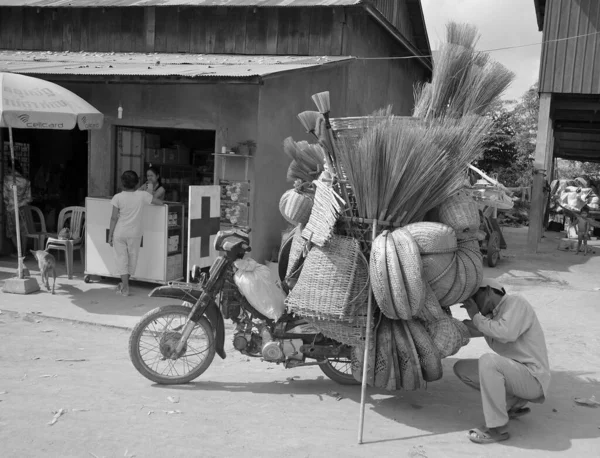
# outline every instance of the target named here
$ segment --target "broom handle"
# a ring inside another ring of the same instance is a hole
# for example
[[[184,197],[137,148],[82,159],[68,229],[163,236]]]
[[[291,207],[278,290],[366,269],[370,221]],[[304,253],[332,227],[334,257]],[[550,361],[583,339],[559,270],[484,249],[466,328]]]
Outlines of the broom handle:
[[[361,395],[359,421],[358,440],[358,444],[363,444],[363,433],[365,409],[366,393],[368,373],[368,368],[370,349],[371,335],[373,308],[372,300],[373,296],[371,286],[369,282],[368,308],[367,311],[366,338],[365,347],[363,358],[363,365],[362,378]],[[377,221],[373,219],[372,236],[371,240],[374,241],[377,234]]]
[[[330,125],[326,130],[329,137],[330,142],[332,150],[331,153],[333,163],[334,161],[335,170],[337,174],[341,193],[342,197],[345,201],[348,207],[346,210],[351,217],[352,215],[352,211],[350,207],[351,203],[344,180],[342,178],[341,173],[341,169],[338,163],[338,156],[335,150],[335,139]]]

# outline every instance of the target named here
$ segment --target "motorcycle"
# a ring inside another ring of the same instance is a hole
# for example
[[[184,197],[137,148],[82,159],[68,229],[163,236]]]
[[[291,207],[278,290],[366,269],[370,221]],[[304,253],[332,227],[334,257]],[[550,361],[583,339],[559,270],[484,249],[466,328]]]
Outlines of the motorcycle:
[[[159,307],[147,313],[133,329],[129,342],[129,355],[134,366],[141,375],[158,384],[186,384],[202,375],[212,363],[215,353],[224,360],[225,319],[231,319],[235,326],[233,337],[233,347],[245,355],[262,359],[267,362],[281,364],[288,368],[317,365],[327,377],[341,384],[351,385],[358,384],[351,372],[351,347],[325,337],[308,322],[290,312],[286,312],[277,320],[270,319],[262,314],[250,304],[236,286],[234,280],[235,261],[242,258],[251,251],[248,232],[240,229],[219,231],[214,242],[216,250],[224,254],[216,258],[207,275],[195,267],[192,271],[192,282],[171,282],[167,285],[156,288],[150,293],[150,297],[170,298],[182,301],[183,305],[168,305]]]

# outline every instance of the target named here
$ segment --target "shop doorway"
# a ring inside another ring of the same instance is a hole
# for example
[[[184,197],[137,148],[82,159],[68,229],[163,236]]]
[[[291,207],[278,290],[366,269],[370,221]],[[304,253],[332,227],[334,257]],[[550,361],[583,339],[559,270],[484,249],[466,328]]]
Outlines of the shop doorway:
[[[115,193],[120,192],[120,176],[126,170],[134,170],[140,177],[140,184],[144,183],[146,171],[150,166],[156,167],[159,171],[162,182],[165,189],[165,201],[187,203],[189,185],[212,185],[214,178],[214,159],[216,135],[216,131],[210,130],[191,130],[164,128],[146,128],[118,126],[116,132],[116,146]]]
[[[47,231],[55,233],[59,211],[68,206],[85,206],[88,188],[88,132],[76,128],[68,131],[54,130],[37,130],[13,129],[13,137],[15,149],[15,156],[21,164],[25,174],[31,183],[33,201],[31,205],[38,207],[43,212]],[[10,152],[8,140],[8,131],[4,128],[2,137],[4,141],[3,148],[5,173],[10,165]]]

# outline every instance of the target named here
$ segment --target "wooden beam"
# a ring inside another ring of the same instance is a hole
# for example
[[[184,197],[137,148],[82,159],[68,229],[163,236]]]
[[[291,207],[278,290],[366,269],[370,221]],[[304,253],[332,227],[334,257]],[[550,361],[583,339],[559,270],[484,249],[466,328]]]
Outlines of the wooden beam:
[[[541,93],[540,97],[537,140],[536,147],[534,165],[534,176],[533,180],[529,224],[527,249],[531,252],[536,252],[543,228],[543,217],[545,208],[544,191],[544,185],[546,178],[546,173],[552,160],[553,144],[553,128],[551,116],[551,111],[552,93]]]

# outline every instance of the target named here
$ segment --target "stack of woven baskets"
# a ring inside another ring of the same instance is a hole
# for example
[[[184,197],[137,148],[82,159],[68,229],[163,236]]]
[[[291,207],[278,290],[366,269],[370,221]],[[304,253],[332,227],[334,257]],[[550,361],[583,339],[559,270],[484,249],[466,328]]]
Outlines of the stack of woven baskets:
[[[373,344],[375,348],[374,364],[369,379],[376,387],[391,389],[418,389],[422,381],[434,381],[442,377],[441,359],[452,355],[469,342],[469,331],[462,322],[451,317],[448,307],[465,300],[475,292],[481,282],[483,274],[483,263],[478,241],[479,221],[479,212],[474,199],[463,193],[459,193],[442,204],[434,214],[439,222],[426,222],[414,223],[391,231],[385,230],[373,241],[370,262],[370,276],[376,303],[384,316],[378,326]],[[359,347],[353,366],[355,378],[363,377]]]

